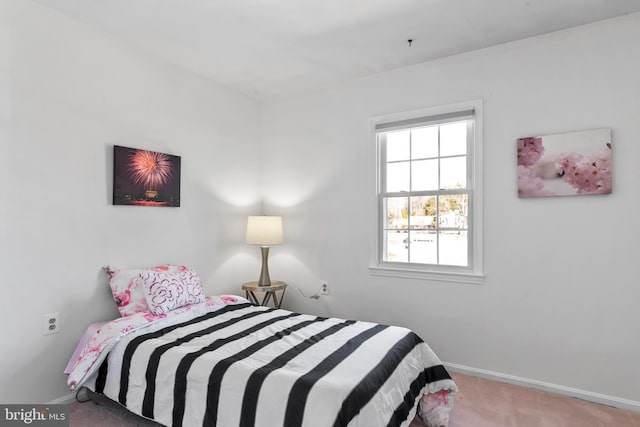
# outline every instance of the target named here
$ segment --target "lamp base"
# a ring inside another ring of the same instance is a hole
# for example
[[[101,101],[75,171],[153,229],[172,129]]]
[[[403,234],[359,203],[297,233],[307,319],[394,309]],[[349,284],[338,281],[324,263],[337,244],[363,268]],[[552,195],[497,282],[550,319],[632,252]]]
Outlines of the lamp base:
[[[260,275],[258,282],[258,286],[270,286],[271,284],[268,267],[268,260],[269,246],[261,246],[262,262],[262,267]]]

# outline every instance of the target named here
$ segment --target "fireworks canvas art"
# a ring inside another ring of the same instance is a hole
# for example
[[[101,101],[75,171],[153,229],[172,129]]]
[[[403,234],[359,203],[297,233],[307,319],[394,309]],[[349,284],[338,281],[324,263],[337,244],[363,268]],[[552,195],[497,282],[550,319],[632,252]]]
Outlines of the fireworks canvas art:
[[[114,172],[113,205],[165,206],[180,207],[180,177],[181,157],[152,151],[118,146],[114,146]]]
[[[535,197],[610,194],[612,190],[611,167],[612,152],[611,139],[611,130],[607,128],[524,138],[517,139],[518,196],[522,198]]]

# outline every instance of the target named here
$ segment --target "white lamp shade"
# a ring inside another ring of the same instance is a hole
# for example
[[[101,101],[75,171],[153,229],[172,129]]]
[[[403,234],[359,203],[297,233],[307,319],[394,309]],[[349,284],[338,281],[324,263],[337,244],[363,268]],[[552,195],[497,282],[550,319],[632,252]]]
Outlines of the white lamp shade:
[[[246,236],[246,240],[247,244],[265,245],[279,244],[283,243],[283,237],[282,216],[249,216],[248,218]]]

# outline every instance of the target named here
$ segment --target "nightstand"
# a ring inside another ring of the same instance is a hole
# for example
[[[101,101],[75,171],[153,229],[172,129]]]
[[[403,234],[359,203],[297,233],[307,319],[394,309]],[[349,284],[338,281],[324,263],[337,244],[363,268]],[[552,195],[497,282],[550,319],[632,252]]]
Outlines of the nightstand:
[[[272,281],[270,286],[258,286],[258,281],[253,281],[251,282],[247,282],[242,285],[242,290],[244,290],[246,297],[251,303],[264,306],[268,305],[271,300],[273,300],[273,304],[275,308],[280,308],[286,290],[287,284],[281,281]],[[263,293],[262,301],[259,301],[256,294]],[[281,292],[282,292],[278,300],[277,292]]]

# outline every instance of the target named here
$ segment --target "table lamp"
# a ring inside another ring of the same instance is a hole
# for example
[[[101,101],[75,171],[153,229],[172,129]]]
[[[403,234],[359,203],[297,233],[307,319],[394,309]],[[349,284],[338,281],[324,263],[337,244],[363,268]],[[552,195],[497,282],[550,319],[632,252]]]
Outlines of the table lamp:
[[[258,284],[260,286],[271,286],[268,268],[268,255],[270,245],[283,243],[283,237],[282,216],[249,216],[247,224],[246,239],[247,244],[261,245],[262,261],[262,267]]]

